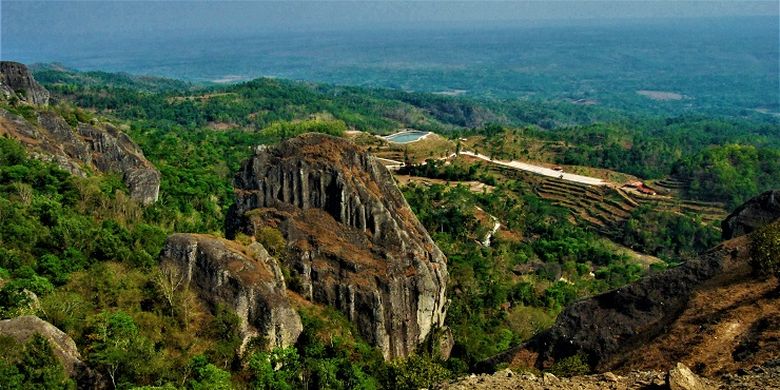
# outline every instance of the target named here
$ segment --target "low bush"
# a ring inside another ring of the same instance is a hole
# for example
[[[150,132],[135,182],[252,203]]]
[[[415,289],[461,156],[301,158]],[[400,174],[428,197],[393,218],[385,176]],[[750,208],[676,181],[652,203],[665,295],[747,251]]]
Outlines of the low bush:
[[[780,276],[780,222],[776,222],[763,227],[756,231],[752,236],[752,241],[750,245],[750,263],[755,273],[763,276],[776,275]]]

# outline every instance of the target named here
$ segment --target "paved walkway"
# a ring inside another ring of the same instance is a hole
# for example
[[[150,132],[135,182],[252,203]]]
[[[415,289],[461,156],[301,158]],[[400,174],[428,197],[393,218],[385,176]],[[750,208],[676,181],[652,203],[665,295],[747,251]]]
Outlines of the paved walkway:
[[[588,185],[601,186],[608,185],[608,183],[602,179],[588,176],[567,173],[540,166],[514,160],[508,161],[493,159],[485,155],[469,151],[461,151],[460,154],[481,159],[494,164],[530,172],[550,177],[558,178],[564,180]],[[391,170],[396,170],[403,166],[403,162],[378,157],[374,157]],[[448,156],[437,159],[444,160],[451,158],[456,157],[455,153]]]
[[[492,159],[488,156],[468,151],[461,151],[460,154],[478,158],[495,164],[530,172],[546,176],[558,178],[569,181],[588,185],[601,186],[609,184],[602,179],[592,177],[567,173],[540,166],[530,164],[518,161],[505,161]]]

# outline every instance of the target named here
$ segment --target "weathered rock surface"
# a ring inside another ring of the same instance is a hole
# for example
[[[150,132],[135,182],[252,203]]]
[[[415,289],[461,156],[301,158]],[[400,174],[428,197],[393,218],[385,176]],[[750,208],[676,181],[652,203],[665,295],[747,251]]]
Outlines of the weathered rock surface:
[[[761,366],[752,367],[751,369],[725,375],[720,378],[721,382],[720,389],[739,390],[753,390],[780,389],[780,358]]]
[[[74,130],[56,111],[38,110],[36,121],[29,121],[0,108],[0,135],[6,135],[17,139],[30,150],[31,154],[42,160],[54,162],[75,175],[85,176],[87,171],[116,172],[121,174],[130,192],[131,197],[146,205],[153,203],[159,198],[160,174],[144,156],[141,150],[128,136],[109,123],[97,123],[93,124],[79,123]]]
[[[677,362],[683,362],[699,374],[714,376],[764,364],[780,355],[780,282],[777,277],[756,278],[749,263],[751,235],[745,235],[725,242],[717,247],[678,267],[645,277],[627,286],[574,303],[561,313],[553,327],[528,343],[488,361],[486,367],[502,361],[515,366],[546,368],[559,359],[577,354],[584,354],[595,371],[669,369]]]
[[[240,231],[252,235],[262,227],[269,226],[282,232],[293,255],[287,260],[292,276],[291,287],[310,301],[335,306],[354,323],[365,339],[380,348],[386,358],[405,357],[436,328],[442,326],[446,313],[445,290],[448,276],[445,257],[416,218],[388,172],[380,163],[346,140],[318,134],[308,134],[284,142],[276,147],[259,149],[254,157],[244,163],[235,180],[237,200],[227,220],[228,237]]]
[[[692,293],[695,288],[721,271],[723,267],[723,256],[719,253],[703,259],[690,261],[678,267],[662,273],[651,275],[624,287],[574,303],[562,312],[550,330],[534,341],[534,348],[540,353],[536,365],[547,366],[558,358],[584,353],[589,357],[589,363],[598,369],[604,369],[615,356],[645,343],[664,332],[685,308]]]
[[[681,363],[678,363],[668,374],[668,382],[670,390],[712,390],[713,388],[706,383],[689,369],[688,367]]]
[[[726,240],[749,233],[760,227],[780,218],[780,190],[771,190],[763,193],[751,199],[739,207],[726,218],[722,223],[722,238]]]
[[[0,61],[0,92],[7,98],[14,96],[23,101],[37,105],[48,105],[50,95],[48,91],[35,81],[31,74],[25,65],[20,63],[8,61]]]
[[[10,337],[19,343],[26,343],[33,335],[38,334],[45,338],[50,344],[54,354],[63,365],[67,373],[72,377],[77,375],[79,370],[84,367],[81,356],[74,341],[66,334],[51,324],[35,316],[22,316],[11,319],[0,320],[0,335]]]
[[[159,196],[160,174],[144,156],[141,150],[128,136],[111,125],[105,124],[99,128],[90,124],[79,123],[77,130],[78,135],[87,146],[88,154],[72,154],[77,158],[89,161],[99,170],[103,172],[121,172],[132,197],[144,204],[150,204],[156,202]]]
[[[300,318],[287,297],[285,282],[278,264],[258,242],[245,247],[234,242],[212,236],[193,234],[174,234],[169,237],[164,247],[161,257],[161,265],[170,272],[175,272],[190,288],[194,288],[200,297],[211,305],[226,304],[236,312],[240,319],[244,344],[253,337],[262,336],[268,343],[268,347],[286,347],[294,344],[302,330],[302,324]]]

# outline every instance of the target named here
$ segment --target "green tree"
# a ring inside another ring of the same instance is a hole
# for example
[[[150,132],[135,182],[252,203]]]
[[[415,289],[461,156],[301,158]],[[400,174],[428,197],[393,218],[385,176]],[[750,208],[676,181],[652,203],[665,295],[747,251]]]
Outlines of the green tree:
[[[207,354],[211,361],[215,362],[224,369],[229,367],[234,360],[239,347],[241,345],[240,328],[240,320],[236,313],[226,306],[221,304],[216,306],[216,313],[207,331],[212,338],[216,339],[217,343]]]
[[[23,389],[24,379],[24,375],[20,373],[16,365],[12,364],[8,362],[3,359],[0,359],[0,388],[5,389],[12,390]]]
[[[31,389],[35,388],[50,389],[75,389],[75,382],[68,377],[63,366],[54,354],[50,344],[47,339],[36,333],[22,345],[12,339],[0,337],[0,348],[3,352],[0,356],[0,389]]]
[[[25,376],[26,383],[48,389],[68,389],[75,388],[75,384],[71,379],[66,376],[63,366],[54,355],[50,344],[45,338],[39,335],[34,335],[25,345],[22,359],[18,365],[20,373]]]
[[[192,373],[192,378],[188,380],[186,387],[193,390],[229,390],[233,388],[229,372],[221,369],[208,362],[205,356],[200,355],[193,358],[190,363],[189,368]]]
[[[149,363],[152,353],[151,346],[145,338],[139,335],[139,330],[132,317],[123,311],[103,312],[94,317],[90,333],[87,337],[89,341],[88,352],[88,360],[108,375],[115,389],[120,380],[124,379],[131,383],[134,378]]]
[[[287,390],[296,388],[299,378],[300,359],[296,349],[291,347],[286,348],[275,348],[270,352],[258,352],[251,355],[248,364],[248,368],[251,378],[251,388],[258,390]]]

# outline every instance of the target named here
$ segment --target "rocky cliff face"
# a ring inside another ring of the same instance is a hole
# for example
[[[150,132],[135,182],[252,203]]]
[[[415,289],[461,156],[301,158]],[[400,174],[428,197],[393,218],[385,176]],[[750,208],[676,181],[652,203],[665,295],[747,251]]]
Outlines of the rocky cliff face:
[[[543,366],[559,357],[564,357],[583,353],[590,358],[590,362],[594,367],[603,368],[617,355],[632,348],[636,348],[663,333],[685,308],[695,287],[722,271],[724,258],[722,253],[714,253],[707,258],[688,262],[669,271],[649,276],[629,285],[576,303],[566,308],[554,325],[545,336],[536,341],[538,350],[540,354],[538,364]]]
[[[49,101],[49,92],[34,80],[31,74],[25,65],[20,63],[7,61],[0,61],[0,92],[7,98],[14,96],[19,99],[28,103],[38,105],[46,105]]]
[[[218,304],[225,304],[232,308],[240,318],[244,345],[253,337],[262,336],[268,343],[268,347],[286,347],[294,344],[302,330],[302,324],[300,318],[288,299],[284,280],[279,265],[260,244],[256,243],[244,247],[234,242],[206,235],[188,234],[174,234],[168,238],[161,256],[161,264],[164,270],[171,273],[174,279],[183,280],[186,285],[196,290],[201,299],[209,303],[212,307]]]
[[[87,171],[108,172],[116,172],[121,174],[133,198],[144,204],[154,203],[159,197],[160,174],[144,156],[141,150],[128,136],[109,123],[78,123],[75,128],[66,122],[61,115],[48,109],[37,108],[35,112],[35,118],[28,120],[0,108],[0,135],[6,135],[17,139],[25,145],[34,155],[43,160],[54,162],[75,175],[85,176]],[[18,78],[31,80],[33,90],[41,87],[28,75]]]
[[[646,277],[624,287],[574,303],[561,313],[552,328],[528,343],[493,359],[489,363],[509,361],[518,366],[548,367],[559,359],[581,353],[595,370],[668,369],[676,362],[682,362],[704,375],[719,375],[764,364],[776,358],[780,352],[780,282],[777,277],[755,278],[749,263],[751,235],[730,240],[678,267]]]
[[[97,127],[90,124],[84,124],[80,123],[77,128],[78,137],[86,144],[88,154],[71,154],[77,158],[89,161],[99,170],[103,172],[121,172],[132,197],[144,204],[150,204],[156,202],[159,196],[160,174],[144,156],[141,150],[128,136],[111,125],[107,124]]]
[[[772,190],[761,194],[742,205],[729,215],[722,223],[722,234],[724,241],[741,235],[750,233],[757,228],[777,219],[780,218],[780,190]]]
[[[282,232],[293,255],[286,261],[292,275],[290,286],[310,301],[335,306],[355,324],[364,338],[381,349],[386,358],[407,356],[437,327],[442,326],[446,312],[445,290],[448,277],[446,259],[414,215],[386,169],[371,157],[346,140],[322,135],[308,134],[287,141],[273,148],[261,149],[242,167],[235,180],[237,200],[228,217],[227,228],[229,237],[238,232],[253,234],[263,227],[270,226]]]

